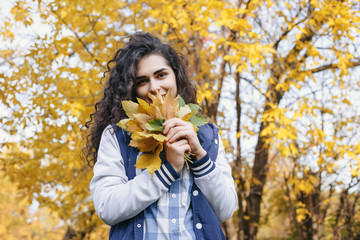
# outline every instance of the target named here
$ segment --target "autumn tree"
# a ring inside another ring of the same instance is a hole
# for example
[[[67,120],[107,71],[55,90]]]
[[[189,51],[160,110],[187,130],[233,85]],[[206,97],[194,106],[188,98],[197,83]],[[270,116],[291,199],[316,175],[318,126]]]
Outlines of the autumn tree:
[[[83,137],[80,130],[87,120],[101,94],[100,79],[108,61],[130,33],[140,30],[152,32],[176,47],[185,57],[192,77],[198,83],[199,101],[210,121],[221,123],[232,122],[227,125],[221,124],[224,135],[229,137],[228,149],[233,149],[233,171],[238,190],[239,208],[235,223],[231,220],[225,223],[227,238],[255,239],[261,222],[261,206],[267,181],[270,153],[293,161],[293,173],[289,176],[280,171],[290,188],[282,193],[295,203],[291,209],[295,211],[294,219],[301,227],[309,216],[305,210],[312,212],[305,199],[313,194],[318,187],[323,195],[329,183],[324,183],[324,174],[329,178],[343,175],[341,169],[335,169],[340,161],[351,173],[348,178],[356,180],[359,170],[358,121],[355,95],[359,93],[359,19],[359,2],[354,0],[334,1],[303,0],[291,1],[252,0],[226,1],[215,0],[205,1],[166,0],[140,1],[26,1],[12,1],[10,14],[2,17],[0,34],[6,46],[1,49],[0,93],[2,104],[1,128],[12,137],[6,143],[16,142],[22,148],[10,148],[3,168],[14,182],[18,182],[23,194],[30,202],[34,200],[58,213],[65,223],[73,227],[74,235],[79,238],[89,237],[101,224],[94,211],[88,188],[91,172],[80,159],[79,152]],[[342,186],[345,190],[354,183]],[[308,185],[304,190],[301,180]],[[234,235],[234,223],[237,231]]]
[[[293,165],[292,173],[284,174],[284,190],[292,217],[291,220],[296,229],[299,239],[322,239],[331,232],[341,240],[341,234],[337,231],[339,222],[345,223],[348,238],[355,238],[356,229],[356,209],[359,203],[359,146],[359,131],[353,127],[359,124],[358,110],[356,106],[350,104],[349,96],[356,96],[358,89],[351,89],[350,86],[356,86],[358,79],[349,77],[345,80],[349,87],[334,86],[331,78],[324,77],[318,86],[313,86],[307,97],[315,106],[308,107],[308,102],[303,104],[301,108],[307,108],[306,112],[302,111],[305,117],[299,123],[308,127],[299,129],[300,136],[306,136],[306,138],[297,138],[296,143],[299,154],[292,157]],[[345,209],[346,214],[339,214]],[[329,231],[329,225],[333,230]]]
[[[259,223],[261,198],[266,181],[268,159],[270,151],[278,151],[281,156],[294,158],[297,164],[304,167],[295,172],[295,177],[301,174],[309,186],[302,189],[305,195],[322,186],[321,179],[323,175],[323,168],[330,171],[334,166],[333,154],[343,149],[344,134],[349,134],[349,130],[343,125],[339,128],[343,130],[334,132],[339,122],[344,122],[344,112],[348,113],[351,120],[350,125],[358,124],[358,119],[354,118],[358,111],[346,96],[355,96],[358,92],[358,79],[352,79],[349,68],[360,66],[359,53],[354,46],[357,42],[359,17],[356,13],[359,8],[358,3],[347,1],[340,2],[328,1],[318,2],[314,1],[308,2],[302,1],[296,4],[292,2],[278,2],[271,6],[263,7],[261,13],[263,17],[254,21],[259,34],[265,43],[272,44],[273,51],[269,53],[270,58],[265,58],[263,67],[252,66],[250,77],[245,75],[249,71],[243,71],[243,81],[256,87],[263,97],[263,103],[259,111],[261,117],[254,122],[260,124],[254,158],[250,183],[250,193],[246,200],[246,215],[250,220],[244,219],[245,226],[244,231],[245,235],[254,238]],[[337,158],[348,163],[353,172],[358,173],[359,166],[355,159],[349,159],[342,155]],[[319,170],[314,170],[315,176],[308,174],[313,162],[307,160],[315,157]],[[356,157],[359,153],[355,147],[350,147],[342,152]],[[328,127],[316,123],[323,118],[327,119],[329,116],[331,120],[325,123]],[[324,86],[328,86],[332,91],[321,94]],[[327,154],[328,158],[324,162],[323,157],[325,149],[332,152]],[[282,26],[276,31],[271,31],[271,25]],[[315,123],[308,122],[313,114]],[[302,239],[313,239],[308,235]],[[359,139],[355,134],[352,139]],[[351,85],[354,91],[350,94]],[[302,205],[296,209],[302,210]],[[312,209],[316,211],[317,205]],[[297,183],[297,187],[303,187]],[[311,228],[315,227],[310,223]]]
[[[56,215],[51,213],[48,209],[36,209],[36,207],[30,208],[30,203],[25,199],[20,197],[19,190],[15,184],[11,182],[9,176],[4,176],[3,172],[0,172],[0,186],[1,190],[0,197],[0,238],[3,239],[13,240],[22,239],[61,239],[64,233],[64,229]]]

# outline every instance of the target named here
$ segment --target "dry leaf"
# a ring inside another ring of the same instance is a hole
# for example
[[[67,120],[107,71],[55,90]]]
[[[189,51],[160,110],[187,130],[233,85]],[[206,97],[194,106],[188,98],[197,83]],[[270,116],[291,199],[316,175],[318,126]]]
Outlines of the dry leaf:
[[[148,94],[149,98],[153,101],[150,104],[143,100],[138,98],[138,104],[131,101],[122,101],[122,105],[126,114],[130,118],[121,120],[118,125],[131,133],[131,140],[129,145],[139,149],[142,153],[138,159],[135,167],[142,169],[146,169],[152,174],[161,167],[161,160],[159,156],[164,147],[163,144],[167,137],[161,133],[163,129],[162,124],[166,120],[176,117],[193,124],[195,132],[199,129],[196,127],[206,123],[206,121],[204,117],[196,115],[200,106],[193,104],[186,105],[183,99],[179,96],[173,99],[169,91],[163,98],[158,91],[156,95]]]
[[[126,114],[129,118],[133,118],[133,114],[138,113],[138,104],[131,101],[122,101],[122,106]]]
[[[150,115],[150,108],[149,104],[145,101],[139,98],[137,98],[138,103],[139,103],[138,107],[139,113],[144,113]]]
[[[147,169],[152,176],[156,170],[160,169],[161,165],[160,153],[163,149],[163,145],[162,144],[158,144],[156,147],[155,151],[151,152],[146,152],[140,155],[141,156],[137,159],[137,163],[134,166],[140,169]]]

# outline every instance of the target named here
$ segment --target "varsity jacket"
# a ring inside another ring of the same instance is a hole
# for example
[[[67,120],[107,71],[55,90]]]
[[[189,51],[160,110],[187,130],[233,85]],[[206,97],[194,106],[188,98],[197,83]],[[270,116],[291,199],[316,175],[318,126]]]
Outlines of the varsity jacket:
[[[111,145],[120,152],[118,156],[123,160],[113,166],[110,165],[116,159],[107,159],[111,153],[105,149],[98,152],[98,161],[95,165],[94,170],[94,176],[91,182],[90,186],[96,210],[100,218],[106,223],[112,226],[110,232],[109,239],[130,239],[143,240],[143,233],[144,215],[143,210],[161,195],[163,191],[167,191],[167,188],[163,189],[159,183],[163,183],[155,174],[148,180],[149,174],[147,171],[140,172],[133,166],[136,162],[138,154],[137,150],[128,146],[130,141],[130,137],[127,132],[113,125],[113,129],[118,147],[114,146],[114,141],[101,142],[99,150],[106,144]],[[231,216],[235,209],[237,202],[237,198],[231,174],[231,168],[223,163],[219,170],[214,163],[214,171],[206,175],[194,179],[194,183],[191,196],[193,219],[193,228],[197,239],[225,239],[219,222],[225,220]],[[206,152],[208,157],[215,162],[218,157],[218,152],[224,159],[224,154],[222,145],[219,153],[219,147],[218,128],[212,124],[207,124],[199,128],[198,135],[200,143]],[[123,196],[130,188],[134,189],[135,186],[126,187],[125,185],[137,185],[136,180],[143,182],[146,178],[147,182],[147,186],[139,191],[145,191],[146,187],[150,193],[140,195],[155,195],[146,199],[139,200],[135,193],[127,196]],[[132,203],[126,200],[126,197],[137,199],[145,204],[140,208],[136,203]],[[124,174],[119,175],[111,171],[116,169]],[[153,184],[161,188],[156,192],[152,186]],[[120,176],[117,183],[113,178]],[[116,204],[126,206],[117,207]],[[116,206],[111,207],[112,203]],[[129,211],[124,210],[128,207]]]

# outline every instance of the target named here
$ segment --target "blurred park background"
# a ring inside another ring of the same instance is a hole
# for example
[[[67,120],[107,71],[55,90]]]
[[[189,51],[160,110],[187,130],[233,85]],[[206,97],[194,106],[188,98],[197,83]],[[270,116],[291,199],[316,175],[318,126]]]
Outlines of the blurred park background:
[[[88,187],[93,171],[79,158],[84,136],[83,126],[102,94],[100,81],[108,61],[132,32],[149,31],[174,46],[184,55],[192,78],[198,85],[198,99],[208,119],[219,126],[233,174],[239,199],[238,209],[233,217],[222,224],[228,240],[273,239],[360,239],[360,52],[360,5],[358,0],[176,0],[172,1],[158,0],[0,0],[0,239],[107,239],[109,228],[100,221],[95,212]]]

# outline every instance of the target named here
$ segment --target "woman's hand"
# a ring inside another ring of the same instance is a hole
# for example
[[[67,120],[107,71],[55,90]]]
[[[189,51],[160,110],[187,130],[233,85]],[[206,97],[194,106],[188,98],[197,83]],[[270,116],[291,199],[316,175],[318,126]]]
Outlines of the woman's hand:
[[[189,145],[187,140],[186,139],[182,139],[178,141],[176,141],[171,143],[168,141],[165,142],[165,152],[166,158],[175,170],[176,172],[180,172],[184,166],[184,153],[189,152],[190,152],[190,145]]]
[[[167,144],[172,144],[178,141],[187,140],[189,147],[190,147],[189,152],[190,152],[196,156],[196,159],[200,159],[206,155],[206,151],[201,146],[196,133],[194,130],[193,125],[192,123],[184,121],[180,119],[176,118],[173,118],[168,120],[163,123],[164,129],[163,133],[167,136],[168,140],[167,139]]]

